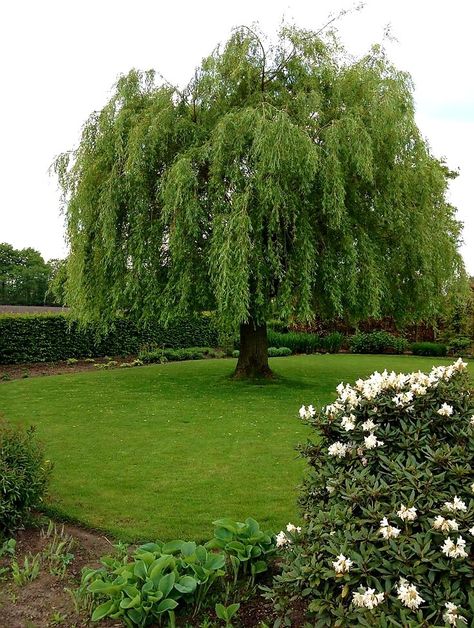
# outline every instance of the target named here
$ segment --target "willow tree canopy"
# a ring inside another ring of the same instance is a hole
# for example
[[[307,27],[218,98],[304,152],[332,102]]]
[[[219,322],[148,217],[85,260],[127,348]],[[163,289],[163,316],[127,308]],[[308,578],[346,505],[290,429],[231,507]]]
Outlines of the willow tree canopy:
[[[215,310],[223,324],[262,326],[271,314],[306,321],[316,316],[347,316],[353,320],[389,314],[410,320],[436,315],[447,292],[463,271],[457,247],[461,227],[446,199],[447,182],[453,173],[431,153],[414,120],[413,86],[409,75],[396,69],[378,46],[358,61],[349,58],[335,40],[294,28],[282,28],[275,46],[267,50],[251,29],[237,29],[222,50],[218,47],[201,65],[189,85],[181,92],[150,72],[133,71],[119,80],[108,104],[86,120],[78,149],[57,158],[56,169],[64,194],[70,250],[68,301],[82,320],[106,321],[125,310],[143,320],[159,315],[165,320],[193,311]]]

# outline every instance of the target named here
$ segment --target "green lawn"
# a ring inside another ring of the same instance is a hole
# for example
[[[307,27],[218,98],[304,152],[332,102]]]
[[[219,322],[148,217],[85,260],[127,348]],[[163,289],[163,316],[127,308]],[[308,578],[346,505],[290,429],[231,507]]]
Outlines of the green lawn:
[[[234,360],[209,360],[18,380],[0,384],[0,414],[17,423],[35,424],[55,466],[50,503],[57,511],[128,540],[183,537],[201,540],[211,535],[213,518],[225,516],[241,519],[252,516],[276,532],[288,521],[297,522],[296,487],[302,476],[304,465],[295,455],[294,446],[309,436],[309,430],[296,416],[301,403],[324,404],[332,398],[335,386],[342,380],[351,381],[386,367],[398,371],[427,370],[435,363],[446,363],[450,360],[399,356],[314,355],[272,359],[271,366],[281,376],[275,382],[255,384],[229,380]]]

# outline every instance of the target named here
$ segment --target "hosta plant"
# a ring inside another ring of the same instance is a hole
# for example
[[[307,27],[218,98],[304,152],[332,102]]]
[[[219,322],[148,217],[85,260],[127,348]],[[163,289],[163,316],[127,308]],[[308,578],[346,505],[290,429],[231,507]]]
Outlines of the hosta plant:
[[[474,626],[473,564],[474,530],[474,397],[464,363],[460,360],[451,365],[435,367],[427,374],[417,372],[409,374],[377,373],[352,385],[339,384],[337,400],[319,411],[303,405],[299,414],[315,428],[315,440],[300,448],[309,465],[302,489],[301,504],[305,521],[301,534],[279,534],[284,556],[281,571],[271,593],[280,609],[292,601],[306,606],[313,626],[379,626],[381,627]]]
[[[205,545],[210,549],[219,549],[224,551],[230,564],[234,578],[235,585],[240,576],[248,577],[252,586],[257,575],[266,571],[268,567],[268,560],[275,553],[276,547],[275,539],[271,533],[262,531],[257,521],[249,517],[243,522],[238,522],[228,518],[224,518],[213,522],[215,527],[213,539]]]
[[[130,556],[102,558],[102,568],[84,570],[82,578],[82,591],[92,594],[97,602],[92,618],[95,622],[107,617],[120,620],[127,626],[144,626],[166,622],[174,623],[174,611],[178,606],[191,608],[197,612],[210,588],[224,575],[225,556],[220,553],[211,553],[203,546],[195,543],[178,540],[163,544],[159,542],[146,544],[139,547]]]

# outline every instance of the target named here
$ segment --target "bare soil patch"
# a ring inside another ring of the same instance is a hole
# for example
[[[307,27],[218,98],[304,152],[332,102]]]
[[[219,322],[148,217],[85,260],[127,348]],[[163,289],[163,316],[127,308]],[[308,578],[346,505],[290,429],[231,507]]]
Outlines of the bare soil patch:
[[[132,362],[137,356],[128,357],[116,356],[115,357],[99,358],[95,358],[93,362],[83,359],[79,359],[75,364],[69,364],[65,361],[55,362],[44,362],[0,365],[0,382],[16,379],[40,376],[45,376],[94,370],[98,370],[96,365],[105,364],[111,360],[115,361],[119,364],[126,362]]]

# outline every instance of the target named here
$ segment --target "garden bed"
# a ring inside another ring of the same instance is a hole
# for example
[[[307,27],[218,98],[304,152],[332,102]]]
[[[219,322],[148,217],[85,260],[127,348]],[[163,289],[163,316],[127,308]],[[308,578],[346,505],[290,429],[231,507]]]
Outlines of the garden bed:
[[[43,565],[37,578],[21,586],[15,585],[7,573],[4,577],[0,589],[1,625],[10,628],[46,628],[57,626],[84,628],[92,626],[108,627],[124,625],[120,621],[106,620],[91,622],[88,613],[84,610],[79,611],[71,593],[79,586],[82,568],[99,566],[100,556],[113,553],[114,540],[94,531],[77,526],[67,524],[63,527],[65,534],[70,535],[74,541],[72,550],[74,557],[63,578],[50,574],[47,568]],[[264,622],[273,622],[273,612],[270,605],[257,593],[242,603],[234,625],[244,628],[259,627]],[[42,533],[45,528],[37,527],[28,528],[17,533],[16,558],[21,565],[26,555],[35,555],[44,551],[48,540]],[[213,609],[203,609],[196,618],[186,617],[177,618],[177,626],[198,627],[207,618],[210,626],[219,626],[223,623],[216,621]],[[9,559],[0,558],[0,567],[8,567]]]

